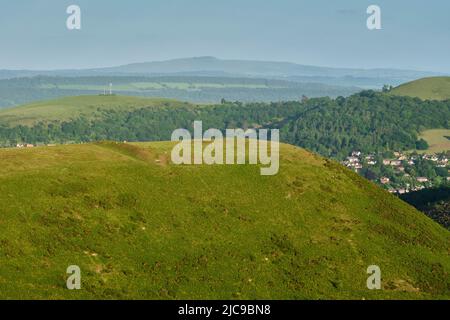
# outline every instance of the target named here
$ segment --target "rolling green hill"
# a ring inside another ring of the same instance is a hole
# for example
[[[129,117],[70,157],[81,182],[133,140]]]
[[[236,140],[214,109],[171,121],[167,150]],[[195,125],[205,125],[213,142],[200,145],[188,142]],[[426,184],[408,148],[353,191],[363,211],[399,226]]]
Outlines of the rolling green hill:
[[[280,174],[272,177],[262,177],[257,166],[173,166],[169,160],[172,143],[154,143],[132,144],[101,143],[24,149],[0,149],[0,298],[62,298],[229,299],[322,299],[326,298],[385,299],[450,298],[450,283],[449,232],[410,206],[339,165],[292,146],[282,144]],[[82,290],[70,291],[65,288],[68,265],[79,265],[82,273]],[[379,265],[382,271],[383,290],[371,291],[366,288],[368,265]]]
[[[416,97],[420,98],[424,100],[445,100],[450,99],[450,77],[430,77],[428,78],[424,78],[401,85],[393,89],[389,94],[396,95],[405,96]]]
[[[187,104],[174,100],[157,98],[145,98],[126,96],[118,96],[88,95],[86,96],[76,96],[47,101],[43,101],[17,107],[0,110],[0,123],[6,124],[10,126],[19,124],[22,125],[33,125],[41,121],[48,122],[56,121],[61,122],[76,119],[82,116],[88,119],[100,119],[104,111],[132,111],[137,109],[167,106],[175,107]]]

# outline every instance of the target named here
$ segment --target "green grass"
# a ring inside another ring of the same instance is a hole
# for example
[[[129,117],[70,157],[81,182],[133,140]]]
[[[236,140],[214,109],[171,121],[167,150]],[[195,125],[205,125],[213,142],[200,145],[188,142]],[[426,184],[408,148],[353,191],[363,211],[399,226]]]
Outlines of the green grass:
[[[134,109],[168,106],[176,107],[186,104],[184,103],[169,99],[155,98],[143,98],[127,96],[113,96],[87,95],[85,96],[80,96],[63,98],[55,100],[38,102],[22,106],[0,110],[0,122],[11,126],[16,125],[32,125],[42,121],[63,121],[77,118],[82,115],[88,118],[97,117],[101,116],[101,110],[126,110],[130,111]]]
[[[431,77],[429,78],[425,78],[410,82],[399,86],[394,89],[389,93],[393,95],[406,96],[417,97],[426,100],[445,100],[450,99],[450,77]]]
[[[101,299],[351,299],[450,299],[449,232],[405,203],[336,163],[324,159],[292,146],[282,145],[280,174],[272,177],[262,177],[257,166],[176,166],[169,163],[172,143],[148,143],[132,144],[101,143],[95,144],[0,150],[0,298]],[[374,263],[382,268],[383,290],[370,292],[366,287],[366,268]],[[82,290],[70,291],[65,288],[66,268],[74,263],[82,269]]]
[[[421,133],[420,138],[426,140],[430,146],[428,150],[422,152],[437,153],[442,152],[450,150],[450,129],[434,129],[432,130],[428,130]]]

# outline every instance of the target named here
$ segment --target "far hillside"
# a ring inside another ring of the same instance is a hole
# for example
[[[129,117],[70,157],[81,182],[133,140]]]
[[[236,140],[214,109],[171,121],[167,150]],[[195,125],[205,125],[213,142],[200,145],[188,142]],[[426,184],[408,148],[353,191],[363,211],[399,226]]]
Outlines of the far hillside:
[[[131,112],[138,109],[151,108],[155,108],[167,106],[175,107],[188,104],[174,100],[161,98],[144,98],[127,96],[107,95],[98,95],[96,96],[80,96],[68,97],[47,101],[41,101],[17,107],[0,110],[0,124],[7,124],[8,126],[23,125],[33,125],[40,122],[60,122],[74,120],[82,117],[92,120],[101,118],[105,111],[112,112],[116,111]]]
[[[0,108],[15,106],[40,100],[48,100],[63,97],[83,95],[96,95],[101,93],[108,92],[111,84],[114,93],[131,96],[154,97],[165,97],[185,101],[205,103],[219,103],[222,98],[233,101],[267,101],[298,100],[304,95],[310,97],[328,96],[332,97],[352,95],[362,89],[351,84],[338,82],[330,84],[322,83],[320,79],[306,79],[300,82],[295,81],[258,79],[259,78],[243,78],[200,76],[155,76],[151,77],[135,76],[110,76],[95,77],[56,77],[38,76],[30,78],[17,78],[0,80]]]
[[[429,144],[429,148],[425,150],[419,150],[419,153],[425,153],[423,152],[433,153],[444,152],[450,150],[450,129],[433,129],[431,130],[427,130],[421,133],[420,138],[425,140]]]
[[[343,160],[354,150],[370,153],[389,151],[406,151],[418,148],[426,149],[419,137],[422,132],[432,129],[450,129],[450,101],[423,101],[409,97],[392,96],[372,91],[365,91],[347,98],[341,97],[336,99],[320,98],[271,103],[248,103],[224,101],[220,104],[210,105],[199,105],[165,99],[146,99],[122,96],[91,96],[71,97],[50,101],[37,103],[0,111],[0,146],[15,146],[20,143],[47,144],[75,142],[79,143],[104,140],[123,141],[159,141],[170,140],[173,130],[180,128],[191,129],[193,121],[202,120],[205,128],[217,128],[223,130],[229,128],[280,128],[283,142],[303,147],[327,157]]]
[[[415,97],[420,98],[424,100],[445,100],[450,99],[450,77],[430,77],[417,80],[403,84],[393,89],[389,94],[395,95]]]

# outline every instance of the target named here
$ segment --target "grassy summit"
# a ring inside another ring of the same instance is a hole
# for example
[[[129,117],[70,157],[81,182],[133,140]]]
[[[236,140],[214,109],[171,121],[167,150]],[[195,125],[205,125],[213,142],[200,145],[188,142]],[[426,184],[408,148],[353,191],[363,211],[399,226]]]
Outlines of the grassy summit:
[[[393,89],[390,94],[402,96],[407,96],[416,97],[420,98],[424,100],[445,100],[450,99],[450,77],[432,77],[428,78],[425,78],[410,82],[399,86]]]
[[[92,298],[201,299],[210,298],[309,299],[330,298],[381,299],[450,298],[450,260],[449,255],[450,233],[416,210],[339,165],[289,145],[282,145],[280,174],[273,177],[262,177],[257,166],[175,166],[170,163],[171,143],[154,143],[132,144],[102,143],[25,149],[0,149],[0,298]],[[82,290],[70,291],[65,288],[66,268],[70,265],[80,265],[82,274]],[[366,288],[367,266],[375,264],[382,268],[383,290],[370,291]]]

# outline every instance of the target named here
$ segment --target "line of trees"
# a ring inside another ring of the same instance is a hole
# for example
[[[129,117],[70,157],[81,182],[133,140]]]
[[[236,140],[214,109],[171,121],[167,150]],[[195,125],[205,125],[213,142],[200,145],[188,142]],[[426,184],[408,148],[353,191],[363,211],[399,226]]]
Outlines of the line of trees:
[[[21,125],[10,127],[6,124],[0,125],[0,145],[6,147],[25,142],[36,144],[86,142],[102,140],[129,141],[148,141],[169,140],[174,129],[181,128],[191,129],[194,120],[202,120],[205,128],[218,128],[224,130],[228,128],[280,128],[282,141],[290,143],[319,153],[324,156],[343,160],[352,150],[359,150],[365,153],[417,149],[427,148],[426,142],[419,140],[418,133],[428,128],[450,128],[450,101],[424,101],[415,98],[391,96],[371,91],[365,91],[347,98],[341,97],[336,99],[324,98],[303,99],[299,101],[272,103],[247,103],[222,101],[222,104],[210,106],[197,106],[185,105],[176,107],[146,108],[130,111],[103,110],[101,116],[91,120],[81,116],[77,119],[63,122],[39,123],[30,127]]]

